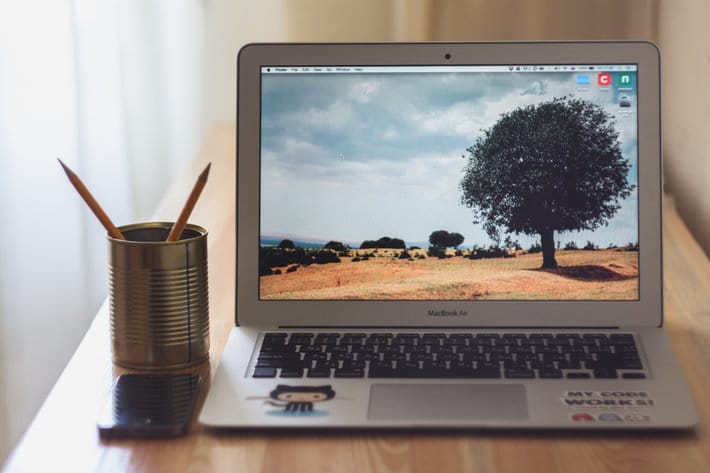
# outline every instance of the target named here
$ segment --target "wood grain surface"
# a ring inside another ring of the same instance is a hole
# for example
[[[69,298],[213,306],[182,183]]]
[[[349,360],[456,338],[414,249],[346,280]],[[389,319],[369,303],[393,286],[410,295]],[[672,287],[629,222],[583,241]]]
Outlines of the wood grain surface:
[[[665,313],[667,327],[700,414],[700,424],[693,432],[596,433],[567,431],[537,432],[445,431],[300,431],[281,432],[251,431],[207,432],[194,422],[188,435],[172,440],[102,440],[97,436],[96,421],[115,376],[122,371],[111,364],[107,303],[99,311],[89,331],[27,431],[4,466],[5,472],[91,472],[210,472],[214,471],[257,472],[367,472],[418,473],[457,472],[647,472],[710,472],[710,441],[707,433],[710,410],[710,263],[677,215],[670,200],[666,198],[664,214]],[[213,162],[209,181],[189,221],[209,228],[209,271],[211,340],[210,363],[196,369],[208,378],[216,369],[234,319],[235,249],[235,125],[227,124],[212,128],[196,158],[168,191],[154,218],[174,220],[197,175],[209,161]]]

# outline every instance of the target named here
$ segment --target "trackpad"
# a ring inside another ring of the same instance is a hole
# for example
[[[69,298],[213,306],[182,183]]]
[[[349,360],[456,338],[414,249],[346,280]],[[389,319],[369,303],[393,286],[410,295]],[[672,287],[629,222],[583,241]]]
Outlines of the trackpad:
[[[528,419],[528,413],[525,389],[524,385],[508,384],[373,384],[371,388],[368,418],[380,420],[501,420],[507,421]]]

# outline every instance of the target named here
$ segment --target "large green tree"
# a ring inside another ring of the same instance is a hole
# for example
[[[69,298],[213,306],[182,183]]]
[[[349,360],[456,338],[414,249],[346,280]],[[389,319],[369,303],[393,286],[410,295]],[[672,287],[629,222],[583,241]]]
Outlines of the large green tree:
[[[473,146],[467,149],[469,155],[460,186],[462,193],[462,203],[473,210],[475,221],[482,224],[491,238],[498,241],[500,232],[540,236],[543,256],[542,268],[556,268],[554,232],[593,230],[607,223],[620,207],[620,201],[628,196],[634,188],[627,180],[630,164],[622,155],[613,117],[597,104],[581,99],[564,97],[516,109],[503,115],[490,129],[484,130]]]

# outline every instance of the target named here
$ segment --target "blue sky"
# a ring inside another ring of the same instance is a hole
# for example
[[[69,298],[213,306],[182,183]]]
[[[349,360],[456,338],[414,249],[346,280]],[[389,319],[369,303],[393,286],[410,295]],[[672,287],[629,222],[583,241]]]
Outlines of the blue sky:
[[[597,72],[589,73],[591,85],[579,87],[576,73],[494,73],[343,74],[265,74],[262,81],[261,235],[317,240],[337,240],[357,245],[364,240],[386,236],[402,238],[408,243],[427,241],[432,231],[442,229],[464,234],[464,247],[473,245],[486,246],[491,243],[481,225],[474,224],[472,210],[462,205],[459,184],[466,161],[466,148],[472,145],[483,129],[491,127],[502,114],[518,107],[569,95],[591,100],[605,107],[615,118],[624,157],[630,160],[629,182],[637,185],[636,89],[621,92],[631,98],[632,108],[621,108],[618,104],[618,91],[614,88],[604,90],[596,85]],[[571,240],[583,245],[589,239],[601,246],[637,242],[637,194],[635,190],[607,226],[592,232],[574,232],[554,235],[563,244]],[[539,240],[538,236],[512,235],[525,246]]]

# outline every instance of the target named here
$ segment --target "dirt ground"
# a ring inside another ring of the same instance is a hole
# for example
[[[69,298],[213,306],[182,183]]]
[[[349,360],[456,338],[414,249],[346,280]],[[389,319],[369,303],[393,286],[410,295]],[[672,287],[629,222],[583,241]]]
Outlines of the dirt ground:
[[[283,274],[260,277],[261,299],[333,299],[476,300],[495,299],[502,300],[560,300],[564,299],[587,300],[634,300],[638,298],[638,251],[605,250],[587,251],[579,250],[559,251],[555,254],[559,267],[553,270],[541,270],[542,254],[526,254],[511,258],[503,258],[472,260],[463,257],[415,259],[411,260],[392,258],[400,251],[379,249],[369,260],[353,262],[351,257],[341,257],[341,262],[297,268],[294,272],[286,273],[288,267],[280,268]],[[413,256],[426,253],[423,249],[408,252]],[[372,251],[357,250],[361,255]]]

